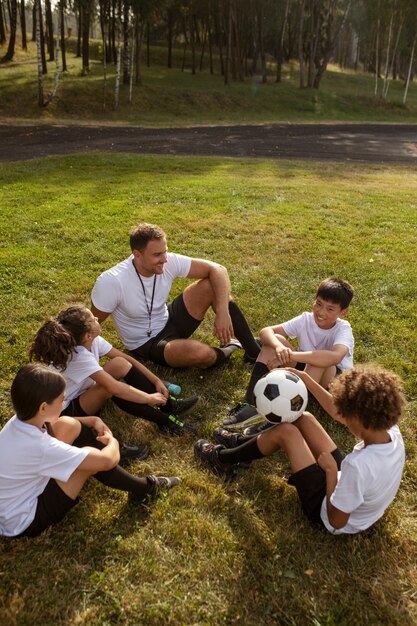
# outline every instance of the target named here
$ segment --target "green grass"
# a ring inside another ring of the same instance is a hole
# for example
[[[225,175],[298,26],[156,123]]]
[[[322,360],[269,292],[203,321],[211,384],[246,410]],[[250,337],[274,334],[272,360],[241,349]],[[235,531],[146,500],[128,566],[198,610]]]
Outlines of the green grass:
[[[135,474],[175,472],[183,477],[183,485],[140,511],[127,506],[126,495],[109,490],[91,479],[79,504],[62,523],[34,540],[1,540],[0,622],[5,625],[143,624],[152,625],[283,625],[340,626],[367,624],[393,626],[417,623],[416,431],[416,279],[415,264],[417,174],[415,169],[399,167],[198,158],[184,158],[94,154],[1,165],[0,259],[1,263],[0,406],[3,424],[11,414],[8,390],[16,369],[26,361],[28,344],[42,321],[73,300],[87,301],[97,274],[128,254],[127,230],[139,220],[157,221],[169,234],[170,250],[220,261],[229,268],[234,294],[255,332],[268,323],[283,321],[311,307],[315,288],[321,279],[333,272],[353,282],[356,292],[349,316],[356,339],[356,362],[378,362],[402,375],[410,405],[402,427],[407,447],[407,463],[400,492],[384,518],[372,529],[357,537],[334,537],[309,525],[302,515],[295,492],[287,484],[288,466],[282,453],[256,463],[229,487],[195,464],[192,453],[193,436],[172,440],[159,436],[152,425],[135,421],[109,405],[105,417],[118,437],[148,442],[153,452],[147,461],[133,465]],[[230,406],[242,396],[251,371],[238,352],[221,371],[158,371],[183,386],[185,393],[202,395],[195,417],[202,418],[201,435],[209,437]],[[351,448],[352,436],[319,412],[320,418],[342,448]],[[199,337],[214,344],[209,318],[197,333]],[[110,321],[105,323],[104,335],[120,347]],[[186,281],[177,281],[174,296]]]
[[[336,66],[330,66],[323,79],[319,91],[310,89],[299,90],[298,64],[292,63],[284,66],[282,84],[274,83],[274,67],[271,62],[269,81],[266,85],[261,84],[258,76],[225,86],[216,64],[214,76],[209,74],[207,63],[193,76],[188,65],[181,71],[181,50],[175,50],[173,70],[166,69],[166,50],[153,46],[150,67],[143,63],[143,86],[134,86],[132,104],[128,104],[128,86],[121,86],[119,111],[114,111],[114,94],[115,72],[113,64],[107,67],[108,76],[105,98],[103,94],[103,69],[100,62],[100,43],[92,40],[91,49],[92,58],[89,76],[81,76],[81,61],[74,56],[75,38],[68,41],[68,72],[61,75],[57,98],[45,109],[37,107],[37,70],[34,44],[30,42],[28,53],[22,52],[18,47],[14,61],[0,68],[0,120],[24,120],[77,122],[81,119],[85,122],[118,123],[149,126],[163,126],[223,123],[250,123],[296,121],[340,121],[415,122],[417,118],[417,87],[411,84],[406,106],[402,104],[403,84],[400,80],[392,81],[387,100],[374,97],[374,77],[360,72],[341,72]],[[45,97],[51,91],[54,79],[55,66],[51,61],[45,81]]]

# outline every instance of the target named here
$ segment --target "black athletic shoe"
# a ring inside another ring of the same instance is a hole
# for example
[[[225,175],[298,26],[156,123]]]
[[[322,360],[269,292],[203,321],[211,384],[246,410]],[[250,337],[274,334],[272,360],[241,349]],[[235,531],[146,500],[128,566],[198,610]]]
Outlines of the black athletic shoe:
[[[224,478],[225,482],[232,482],[237,476],[237,470],[235,465],[228,465],[221,462],[219,458],[219,451],[226,448],[224,445],[217,445],[205,440],[201,439],[194,444],[194,456],[200,463],[211,470],[218,475]]]
[[[217,443],[223,445],[224,447],[229,449],[238,447],[240,445],[239,440],[240,434],[236,433],[232,433],[220,427],[216,429],[213,433],[213,437]],[[237,464],[240,468],[247,469],[251,466],[251,461],[242,461]]]
[[[259,414],[255,407],[247,403],[238,403],[230,410],[227,417],[223,420],[222,425],[228,428],[239,429],[257,423],[263,419]]]
[[[164,490],[169,490],[178,485],[182,482],[181,478],[176,476],[169,476],[171,477],[150,475],[146,477],[150,484],[151,490],[145,495],[139,496],[133,493],[129,491],[128,502],[135,505],[147,503],[149,499],[158,495],[159,491]]]
[[[176,416],[188,414],[194,407],[199,400],[199,396],[191,396],[191,397],[180,400],[171,397],[169,405],[170,409],[169,409],[172,414]]]
[[[245,362],[250,363],[252,364],[256,362],[257,357],[253,357],[246,352],[245,351],[243,359],[244,361]],[[257,344],[259,347],[260,348],[262,347],[262,343],[259,337],[255,337],[254,339]]]
[[[215,429],[213,433],[213,437],[218,444],[220,444],[226,448],[234,448],[240,445],[238,441],[240,434],[236,433],[232,433],[223,428],[219,428]]]
[[[120,459],[119,464],[124,467],[133,461],[137,461],[146,459],[149,455],[149,450],[148,446],[144,444],[140,444],[136,445],[132,444],[122,443],[120,446]]]
[[[265,420],[248,428],[247,428],[243,431],[243,435],[248,436],[252,436],[257,435],[275,426],[276,425],[272,423]]]

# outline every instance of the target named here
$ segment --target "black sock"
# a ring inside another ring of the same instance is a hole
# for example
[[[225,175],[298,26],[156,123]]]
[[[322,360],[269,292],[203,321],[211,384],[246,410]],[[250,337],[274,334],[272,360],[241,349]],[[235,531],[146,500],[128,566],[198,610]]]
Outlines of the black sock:
[[[172,424],[172,421],[169,416],[169,406],[167,411],[158,409],[146,404],[142,404],[129,401],[113,396],[112,399],[117,406],[127,413],[134,416],[157,424],[161,428],[165,428]],[[161,408],[165,409],[166,405]]]
[[[119,490],[131,492],[140,497],[144,497],[154,491],[154,484],[145,477],[141,478],[132,475],[119,466],[110,470],[96,473],[93,477],[105,485]],[[93,430],[81,423],[81,431],[79,435],[72,445],[79,447],[89,446],[99,449],[103,449],[104,445],[97,440]]]
[[[210,367],[216,367],[223,364],[227,359],[228,357],[225,353],[222,348],[213,348],[216,353],[216,360],[214,364]]]
[[[247,355],[254,359],[258,357],[260,350],[259,346],[255,340],[243,313],[234,301],[229,301],[229,312],[232,322],[235,336],[241,344]]]
[[[268,367],[264,363],[256,362],[253,367],[249,383],[246,391],[245,400],[247,402],[250,404],[254,404],[254,393],[253,395],[254,388],[258,380],[265,376],[269,371]]]
[[[257,445],[257,437],[251,437],[244,443],[235,448],[220,450],[219,455],[220,461],[225,464],[234,464],[245,461],[249,461],[261,458],[265,456],[260,451]]]
[[[155,393],[155,387],[147,377],[138,369],[133,365],[132,366],[128,373],[123,378],[126,383],[127,384],[137,389],[139,389],[147,393]]]

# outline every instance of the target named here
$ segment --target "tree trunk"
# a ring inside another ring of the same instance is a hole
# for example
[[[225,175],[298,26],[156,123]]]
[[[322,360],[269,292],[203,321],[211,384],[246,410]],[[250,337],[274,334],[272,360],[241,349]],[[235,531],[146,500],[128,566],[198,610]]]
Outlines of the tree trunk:
[[[37,21],[40,21],[39,25],[40,33],[41,54],[42,64],[42,71],[43,75],[47,75],[47,66],[45,50],[45,41],[43,23],[42,11],[42,7],[41,0],[39,0],[39,3],[37,15]]]
[[[190,14],[190,36],[191,56],[192,74],[194,75],[196,74],[196,70],[195,37],[195,30],[194,15]]]
[[[228,21],[227,42],[226,61],[225,65],[224,80],[225,85],[229,85],[229,75],[231,63],[232,43],[232,22],[231,9],[230,5],[232,0],[229,0],[228,5]]]
[[[82,29],[82,74],[85,75],[89,73],[89,37],[90,29],[91,9],[90,0],[87,0],[83,6]]]
[[[277,84],[281,82],[282,75],[282,71],[283,53],[285,33],[287,24],[288,17],[289,5],[290,0],[286,0],[286,3],[284,13],[283,22],[281,28],[280,35],[277,52],[277,59],[276,80]]]
[[[142,85],[141,60],[141,54],[143,38],[143,23],[139,14],[137,12],[135,23],[135,79],[136,84]]]
[[[22,48],[23,50],[27,50],[27,36],[26,29],[25,0],[21,0],[21,5],[20,18],[21,24],[22,44]]]
[[[11,0],[10,15],[10,35],[8,48],[6,53],[3,57],[0,62],[2,63],[10,61],[13,59],[15,48],[16,33],[17,25],[17,0]]]
[[[30,39],[34,42],[36,42],[36,29],[37,15],[36,2],[33,3],[32,12],[32,39]]]
[[[300,5],[299,35],[298,42],[298,51],[300,71],[299,82],[299,87],[304,89],[305,85],[305,66],[304,61],[303,38],[304,16],[304,12],[305,0],[301,0]]]
[[[49,61],[53,61],[55,57],[54,56],[54,42],[53,25],[51,4],[51,0],[45,0],[45,11],[47,30],[46,34],[47,40],[47,49],[49,56]]]
[[[3,4],[2,0],[0,0],[0,44],[3,44],[6,40],[6,36],[4,20],[3,11]]]
[[[61,50],[62,66],[62,70],[63,72],[67,71],[66,56],[65,34],[65,30],[64,9],[65,0],[61,0],[59,5],[60,25]]]
[[[130,48],[129,25],[129,6],[127,2],[124,2],[123,9],[123,84],[130,84]]]
[[[414,58],[415,46],[416,46],[417,38],[417,33],[414,39],[411,52],[409,65],[406,83],[405,86],[403,100],[403,104],[405,104],[406,103],[409,86],[411,77]]]
[[[58,87],[60,70],[59,65],[59,35],[57,35],[56,40],[56,47],[55,60],[56,66],[54,84],[52,91],[50,95],[44,103],[45,108],[49,104],[56,95]],[[62,13],[58,12],[58,34],[61,27],[60,21]]]
[[[167,35],[168,53],[167,66],[170,70],[172,67],[172,51],[173,29],[174,20],[173,16],[173,12],[171,8],[169,8],[167,14]]]
[[[117,58],[116,69],[115,92],[115,98],[114,105],[116,111],[119,107],[119,95],[120,85],[121,63],[121,30],[120,17],[117,24]]]
[[[83,11],[80,5],[78,12],[77,29],[77,40],[76,57],[81,57],[82,31],[83,33]]]
[[[41,4],[41,0],[35,0],[34,6],[36,13],[36,34],[37,56],[38,82],[38,105],[42,108],[44,104],[43,85],[43,67],[42,52],[41,29],[42,21]]]
[[[382,97],[385,98],[386,87],[388,79],[389,65],[389,59],[390,49],[392,36],[392,32],[394,13],[394,9],[391,14],[390,22],[389,27],[388,40],[386,53],[386,57],[384,77],[382,91]]]

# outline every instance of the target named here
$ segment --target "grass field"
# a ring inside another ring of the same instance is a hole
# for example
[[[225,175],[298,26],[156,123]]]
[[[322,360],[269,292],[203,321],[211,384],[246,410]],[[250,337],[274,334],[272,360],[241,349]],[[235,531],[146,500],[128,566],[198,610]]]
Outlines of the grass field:
[[[384,518],[362,536],[337,538],[311,526],[302,515],[295,492],[287,485],[288,467],[282,454],[257,462],[229,487],[195,464],[192,453],[193,435],[174,440],[158,435],[152,425],[134,421],[109,404],[105,418],[120,438],[147,442],[153,452],[147,461],[131,466],[136,474],[174,472],[183,477],[183,485],[140,510],[127,506],[126,495],[109,490],[91,479],[78,506],[57,526],[35,540],[0,540],[0,621],[3,626],[30,625],[125,624],[211,626],[238,624],[249,626],[280,624],[292,626],[412,625],[417,621],[416,428],[416,277],[415,266],[417,173],[414,169],[380,166],[287,163],[271,161],[92,154],[3,165],[0,171],[1,302],[0,357],[0,410],[3,424],[11,414],[8,390],[15,371],[26,361],[28,344],[40,323],[72,300],[87,302],[97,274],[128,254],[127,230],[140,219],[157,222],[167,231],[171,250],[222,262],[229,268],[235,297],[255,332],[268,323],[283,321],[311,307],[315,288],[321,279],[333,272],[351,281],[357,290],[349,316],[356,339],[355,362],[377,362],[402,375],[410,404],[402,426],[407,448],[407,463],[400,492]],[[251,371],[238,352],[224,368],[211,371],[158,371],[161,375],[181,384],[186,394],[198,393],[202,397],[194,418],[201,421],[200,436],[208,437],[228,410],[242,395]],[[319,411],[318,415],[341,447],[348,449],[354,444],[351,436]],[[214,345],[210,318],[197,334]],[[103,335],[120,347],[110,321],[105,323]],[[186,283],[177,281],[173,295]]]
[[[74,56],[75,42],[74,37],[67,42],[68,49],[67,62],[69,71],[61,76],[57,97],[45,110],[37,106],[37,70],[34,44],[30,43],[28,52],[22,52],[17,45],[15,61],[0,67],[0,120],[29,119],[70,123],[80,121],[155,126],[225,123],[248,123],[292,121],[338,121],[415,122],[417,118],[417,86],[411,83],[406,105],[402,104],[403,82],[398,80],[391,82],[387,100],[374,97],[374,76],[360,72],[341,71],[335,66],[330,66],[323,79],[319,90],[299,89],[298,65],[293,63],[284,66],[282,83],[275,84],[274,66],[271,62],[268,84],[262,85],[258,76],[247,77],[244,82],[233,82],[226,87],[216,65],[214,75],[209,74],[207,58],[202,71],[192,76],[187,59],[185,71],[181,72],[182,52],[177,48],[174,53],[174,66],[170,71],[166,66],[166,49],[152,47],[150,68],[143,61],[143,86],[134,86],[132,104],[128,104],[128,86],[121,86],[119,110],[114,110],[115,69],[113,65],[108,65],[105,95],[99,42],[92,40],[90,72],[89,76],[81,76],[81,61]],[[52,90],[55,68],[54,61],[48,64],[48,75],[44,77],[45,97]]]

